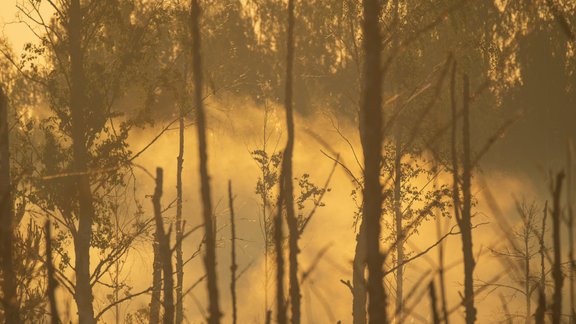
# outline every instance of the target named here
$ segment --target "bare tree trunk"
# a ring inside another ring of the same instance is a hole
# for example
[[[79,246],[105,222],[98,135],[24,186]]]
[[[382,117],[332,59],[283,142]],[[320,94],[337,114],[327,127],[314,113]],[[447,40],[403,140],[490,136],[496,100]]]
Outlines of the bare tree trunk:
[[[434,281],[431,281],[429,285],[429,291],[431,310],[434,324],[440,324],[439,313],[438,315],[437,304],[437,298],[434,283]]]
[[[235,324],[237,323],[237,306],[236,283],[236,272],[238,267],[236,261],[236,237],[235,220],[233,200],[232,187],[231,180],[228,184],[229,202],[230,215],[231,231],[231,268],[230,266],[231,274],[231,283],[230,285],[232,301],[232,323]]]
[[[438,265],[439,263],[438,271],[440,287],[441,307],[443,322],[447,324],[449,323],[449,315],[447,307],[446,288],[445,284],[444,259],[444,245],[442,241],[438,246]],[[437,235],[439,240],[442,238],[441,227],[442,229],[440,215],[437,215],[436,223],[437,227]]]
[[[9,147],[8,103],[8,99],[0,85],[0,249],[3,251],[0,253],[2,276],[2,303],[4,310],[5,323],[19,323],[20,317],[20,313],[17,296],[17,281],[14,269],[13,241],[14,237],[14,214],[11,191]]]
[[[544,324],[545,320],[546,306],[546,295],[545,291],[546,287],[546,270],[545,266],[546,254],[545,240],[544,242],[546,226],[548,210],[548,201],[546,201],[544,207],[543,212],[542,225],[539,240],[540,250],[539,248],[540,260],[540,280],[538,292],[538,305],[534,315],[536,324]]]
[[[55,295],[55,291],[57,286],[57,282],[55,278],[54,269],[52,258],[51,224],[48,220],[45,225],[46,262],[47,278],[47,294],[49,301],[50,310],[51,324],[59,324],[60,322],[57,307],[57,303]]]
[[[361,220],[360,228],[356,237],[356,244],[353,265],[353,324],[365,324],[367,319],[366,314],[366,309],[367,295],[365,275],[366,265],[366,226],[365,221]]]
[[[456,89],[456,62],[454,62],[452,67],[451,80],[451,103],[452,119],[451,142],[451,147],[453,183],[453,190],[454,214],[456,219],[459,226],[461,226],[461,218],[460,207],[461,209],[460,195],[459,182],[460,184],[459,175],[459,169],[457,147],[457,118],[458,112],[457,112]]]
[[[567,187],[568,222],[567,220],[569,250],[568,254],[569,264],[570,299],[570,314],[572,323],[576,322],[576,302],[575,298],[576,290],[575,282],[576,262],[574,258],[574,204],[573,206],[574,193],[573,189],[574,181],[573,166],[574,168],[573,154],[574,154],[571,140],[568,145]]]
[[[183,280],[184,276],[183,263],[183,252],[182,248],[183,232],[182,207],[183,198],[182,185],[182,178],[184,150],[184,131],[185,127],[184,122],[184,112],[183,105],[180,105],[179,118],[179,151],[177,159],[177,173],[176,186],[177,192],[176,215],[176,264],[176,275],[177,279],[176,288],[176,324],[181,324],[183,321]]]
[[[464,150],[462,189],[463,196],[462,215],[460,225],[463,248],[464,262],[464,303],[466,311],[466,323],[469,324],[475,323],[476,319],[476,310],[474,304],[474,292],[473,279],[475,264],[473,252],[471,216],[471,182],[472,172],[470,140],[470,118],[469,113],[470,93],[468,76],[464,74],[463,81],[464,90],[463,97],[463,152]]]
[[[151,300],[150,305],[149,324],[156,324],[160,323],[160,305],[161,301],[162,279],[162,262],[160,256],[159,248],[159,244],[160,236],[158,227],[157,226],[154,237],[153,248],[153,264],[152,287]]]
[[[85,113],[87,99],[85,93],[85,76],[83,64],[82,36],[83,16],[80,0],[71,0],[69,8],[69,20],[67,28],[69,39],[69,49],[71,68],[70,105],[73,157],[73,171],[82,173],[76,179],[76,186],[79,197],[78,231],[74,238],[76,283],[75,299],[77,304],[79,318],[79,322],[85,324],[95,324],[92,287],[90,281],[90,249],[92,237],[92,224],[95,214],[87,167],[89,155],[86,145],[86,138]]]
[[[163,303],[164,309],[163,324],[174,324],[174,302],[173,291],[174,287],[171,251],[169,241],[169,235],[165,233],[162,215],[161,202],[163,182],[163,172],[162,168],[157,168],[156,173],[156,186],[152,199],[154,210],[154,217],[156,225],[156,232],[158,237],[159,247],[159,252],[163,273],[163,288],[164,296]]]
[[[532,229],[532,222],[530,218],[526,217],[524,227],[524,255],[524,270],[525,274],[524,278],[525,282],[525,291],[526,315],[525,323],[527,324],[531,323],[531,289],[530,282],[531,278],[530,273],[530,261],[531,257],[530,250],[530,237]]]
[[[380,182],[380,176],[381,154],[383,138],[382,94],[381,95],[382,75],[380,58],[381,52],[381,38],[379,28],[379,18],[381,11],[381,5],[379,0],[363,0],[363,26],[365,58],[364,67],[364,94],[363,103],[360,110],[360,129],[364,158],[364,163],[363,218],[366,223],[367,237],[368,299],[368,306],[369,324],[383,324],[388,323],[386,307],[386,298],[383,281],[383,267],[384,259],[380,249],[381,226],[380,222],[382,211],[382,186]]]
[[[214,324],[220,323],[221,313],[219,305],[216,262],[217,264],[216,249],[216,236],[214,225],[212,207],[210,184],[208,169],[208,160],[206,132],[206,120],[202,97],[202,74],[200,20],[201,10],[198,0],[192,0],[191,5],[191,28],[193,44],[192,48],[194,84],[195,92],[195,103],[197,111],[197,124],[200,162],[201,195],[202,199],[204,227],[205,227],[205,239],[206,247],[204,259],[206,271],[209,302],[209,311],[208,324]]]
[[[401,165],[402,153],[400,133],[399,135],[398,133],[396,141],[395,166],[394,195],[394,206],[396,229],[396,246],[397,260],[396,283],[396,309],[397,323],[403,323],[403,271],[404,255],[403,218],[401,206],[401,196],[402,174]]]
[[[563,275],[561,267],[561,235],[560,231],[561,215],[561,208],[560,204],[562,184],[564,177],[564,173],[560,172],[556,177],[554,184],[553,195],[553,208],[552,212],[553,230],[554,263],[553,265],[552,274],[554,281],[554,291],[552,309],[552,320],[554,324],[561,324],[562,308],[562,297]]]
[[[288,137],[286,146],[283,157],[283,184],[285,187],[285,203],[289,236],[289,288],[291,311],[291,324],[300,324],[301,311],[300,308],[301,300],[301,296],[298,275],[298,257],[299,249],[298,244],[299,236],[298,221],[294,209],[294,203],[292,175],[292,159],[294,143],[293,98],[292,100],[293,88],[294,34],[294,0],[288,0],[287,44],[285,99],[286,120]]]

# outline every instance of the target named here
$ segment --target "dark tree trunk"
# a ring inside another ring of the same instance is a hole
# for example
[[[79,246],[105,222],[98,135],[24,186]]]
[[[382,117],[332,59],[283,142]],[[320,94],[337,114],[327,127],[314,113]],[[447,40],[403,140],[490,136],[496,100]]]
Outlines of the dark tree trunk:
[[[174,287],[172,261],[168,234],[165,233],[162,216],[161,201],[163,186],[163,172],[162,168],[157,168],[156,173],[156,186],[152,200],[153,204],[157,238],[159,243],[158,248],[162,267],[163,277],[163,291],[164,295],[163,302],[164,311],[163,322],[165,324],[174,324],[174,302],[173,291]]]
[[[9,147],[8,103],[8,98],[0,85],[0,250],[1,248],[0,258],[2,274],[2,303],[4,310],[5,323],[20,323],[20,313],[17,295],[17,281],[14,269],[14,256],[13,252],[14,230],[14,214],[11,190]]]
[[[200,166],[201,192],[203,211],[203,218],[205,230],[205,241],[206,249],[204,260],[207,278],[207,285],[209,301],[209,311],[208,324],[214,324],[220,323],[221,314],[219,304],[216,262],[217,264],[216,251],[216,242],[212,208],[210,184],[208,169],[208,160],[206,130],[206,120],[202,97],[202,84],[203,86],[202,76],[200,18],[201,10],[198,0],[192,0],[191,7],[191,28],[193,44],[192,49],[193,64],[192,65],[194,78],[195,100],[199,148]]]
[[[472,202],[471,191],[472,163],[471,165],[470,130],[469,103],[470,103],[469,82],[467,74],[463,76],[464,89],[463,98],[463,168],[462,191],[463,196],[462,215],[460,225],[464,263],[464,304],[466,312],[466,324],[474,324],[476,320],[476,310],[474,304],[474,292],[473,279],[475,264],[473,252],[471,213]]]
[[[75,254],[76,288],[75,295],[80,323],[87,324],[95,324],[92,287],[90,281],[90,250],[92,235],[92,225],[95,214],[89,177],[87,170],[89,155],[86,145],[86,127],[84,118],[86,114],[85,74],[83,64],[82,33],[83,27],[83,15],[80,0],[71,0],[69,8],[69,20],[67,28],[69,39],[69,49],[71,69],[70,82],[70,107],[73,156],[73,163],[74,171],[80,173],[76,178],[76,186],[79,202],[78,227],[77,234],[74,238]]]
[[[352,284],[353,292],[353,324],[365,324],[367,319],[366,314],[366,309],[367,295],[365,275],[366,265],[366,226],[365,221],[361,220],[360,228],[356,237],[356,244],[353,265],[353,286]]]
[[[51,324],[59,324],[60,322],[57,307],[57,303],[55,295],[55,291],[57,286],[57,282],[55,278],[53,261],[52,258],[51,224],[48,220],[45,225],[46,262],[47,278],[47,294],[49,301],[50,310]]]
[[[433,321],[434,324],[440,324],[440,320],[437,307],[437,298],[434,283],[432,280],[429,285],[429,292],[430,300],[431,310]]]
[[[156,324],[160,323],[160,314],[162,282],[162,264],[159,249],[159,245],[160,235],[158,231],[158,227],[156,227],[156,231],[154,236],[153,249],[153,265],[152,284],[152,288],[149,319],[149,324]]]
[[[395,159],[395,164],[394,171],[395,169],[394,190],[394,208],[396,228],[396,246],[397,260],[396,283],[396,315],[398,319],[398,324],[403,322],[403,277],[404,249],[403,217],[401,203],[402,169],[401,162],[402,156],[401,139],[399,133],[396,140]]]
[[[289,236],[289,288],[291,311],[291,324],[299,324],[301,315],[301,296],[298,275],[298,258],[299,250],[298,243],[300,232],[298,226],[298,221],[294,209],[294,203],[292,161],[295,131],[294,131],[293,108],[293,72],[294,50],[294,0],[288,0],[287,48],[286,69],[285,102],[286,118],[288,138],[283,157],[283,184],[285,187],[285,203]]]
[[[382,94],[381,95],[382,77],[380,57],[381,53],[381,38],[379,28],[379,18],[381,11],[380,0],[363,0],[363,29],[365,57],[364,68],[364,95],[360,113],[360,129],[364,158],[363,218],[366,223],[367,237],[368,297],[368,306],[369,324],[384,324],[388,322],[386,308],[386,297],[383,282],[383,256],[380,250],[380,244],[381,226],[380,222],[382,211],[382,186],[380,182],[380,176],[381,154],[383,138]]]
[[[231,230],[231,268],[230,266],[231,274],[231,283],[230,285],[232,301],[232,323],[235,324],[237,323],[237,306],[236,283],[236,272],[238,267],[236,261],[236,239],[235,218],[233,200],[232,185],[230,180],[228,185],[229,201],[230,216]]]
[[[180,105],[179,118],[179,153],[177,159],[177,174],[176,185],[177,193],[176,216],[176,272],[177,281],[176,288],[176,324],[181,324],[183,321],[183,280],[184,276],[183,263],[183,252],[182,248],[183,232],[182,207],[183,198],[182,185],[182,178],[184,150],[184,131],[185,127],[184,122],[184,112],[183,105]]]
[[[561,250],[561,231],[560,227],[561,221],[561,208],[560,204],[561,196],[562,184],[564,177],[564,173],[560,172],[556,177],[553,190],[553,207],[552,211],[553,231],[553,244],[554,262],[552,272],[552,276],[554,280],[554,290],[552,308],[552,320],[553,324],[560,324],[562,315],[562,294],[563,280]]]

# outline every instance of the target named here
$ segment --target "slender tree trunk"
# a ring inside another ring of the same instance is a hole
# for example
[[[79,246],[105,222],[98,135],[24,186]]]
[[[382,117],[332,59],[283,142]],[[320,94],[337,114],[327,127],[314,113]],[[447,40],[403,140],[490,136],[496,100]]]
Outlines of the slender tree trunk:
[[[469,324],[475,323],[476,319],[476,310],[474,304],[474,292],[473,279],[475,264],[473,249],[471,215],[472,198],[471,195],[471,181],[472,173],[470,139],[470,128],[469,105],[470,101],[469,84],[468,76],[464,74],[463,81],[464,85],[463,102],[463,152],[464,150],[462,189],[463,196],[462,215],[460,226],[463,247],[464,263],[464,304],[466,311],[466,323]]]
[[[86,114],[85,74],[83,64],[82,33],[83,27],[83,9],[79,0],[71,0],[69,8],[69,20],[67,28],[69,39],[69,49],[71,69],[70,82],[70,103],[73,162],[74,171],[83,173],[76,177],[76,186],[79,197],[78,233],[74,238],[75,254],[76,288],[75,295],[80,323],[87,324],[95,323],[93,307],[93,294],[90,279],[90,249],[92,237],[92,225],[95,214],[89,177],[87,170],[89,155],[86,145],[86,128],[84,119]]]
[[[183,200],[182,183],[182,178],[184,150],[184,131],[185,127],[184,122],[184,112],[183,105],[180,105],[179,118],[179,151],[177,159],[177,174],[176,185],[177,193],[176,216],[176,265],[176,275],[177,279],[176,288],[176,324],[181,324],[183,321],[183,280],[184,276],[183,263],[183,252],[182,248],[183,232],[182,207]]]
[[[434,281],[431,281],[429,285],[429,292],[431,309],[433,321],[434,324],[440,324],[440,320],[437,307],[437,298],[434,283]]]
[[[159,246],[159,242],[160,236],[158,232],[158,228],[156,228],[153,245],[153,265],[152,284],[152,288],[149,319],[149,324],[156,324],[160,323],[160,305],[161,301],[162,279],[162,263],[160,257]]]
[[[460,199],[459,178],[459,167],[457,147],[457,118],[458,114],[457,112],[456,89],[456,62],[454,62],[452,67],[450,92],[451,96],[452,127],[451,132],[451,146],[453,185],[452,191],[453,197],[454,214],[458,225],[461,226],[461,215],[460,211],[461,205]]]
[[[221,313],[219,303],[217,279],[216,235],[214,226],[209,175],[208,168],[208,154],[206,132],[206,120],[202,96],[202,87],[203,83],[202,78],[201,45],[200,20],[201,10],[198,0],[192,0],[191,5],[191,28],[193,44],[192,48],[194,84],[195,94],[195,103],[196,107],[200,165],[201,192],[203,211],[203,217],[205,229],[205,243],[206,247],[204,260],[207,278],[207,285],[209,301],[209,311],[208,324],[214,324],[220,323]]]
[[[445,283],[444,260],[444,245],[442,241],[438,246],[438,271],[440,287],[440,296],[442,316],[443,322],[447,324],[449,323],[449,314],[447,308],[446,288]],[[442,229],[440,215],[436,215],[437,234],[438,240],[441,240],[442,234]]]
[[[0,85],[0,248],[2,252],[0,253],[2,277],[2,303],[4,310],[5,323],[19,323],[20,319],[20,313],[17,295],[17,281],[14,269],[13,241],[14,239],[14,212],[11,191],[9,145],[8,104],[8,99]]]
[[[174,287],[171,251],[169,241],[169,236],[165,233],[162,216],[161,201],[163,190],[163,172],[162,168],[157,168],[156,173],[156,186],[152,199],[154,210],[154,216],[156,227],[156,232],[158,236],[159,248],[159,252],[163,273],[163,290],[164,296],[163,303],[164,309],[163,324],[174,324],[174,300],[173,293]]]
[[[402,152],[400,135],[398,134],[396,141],[395,166],[394,195],[394,206],[396,229],[396,246],[397,260],[396,283],[396,309],[397,323],[403,323],[403,277],[404,249],[403,224],[403,218],[401,204],[402,166],[401,167]]]
[[[530,282],[531,278],[530,273],[530,257],[531,259],[530,250],[530,237],[532,228],[532,224],[531,220],[527,216],[525,220],[524,233],[524,254],[525,288],[524,286],[525,292],[526,314],[526,319],[525,323],[527,324],[531,323],[531,303]]]
[[[569,253],[568,251],[569,267],[570,297],[570,314],[572,323],[576,323],[576,302],[575,298],[576,290],[575,282],[576,262],[574,258],[574,204],[573,206],[574,193],[573,189],[574,181],[573,166],[574,168],[573,154],[574,154],[571,140],[568,145],[567,187],[568,222],[567,220],[568,231]]]
[[[562,308],[562,297],[563,275],[561,267],[561,235],[560,231],[561,215],[561,208],[560,204],[562,184],[564,177],[564,173],[560,172],[556,177],[553,192],[553,208],[552,212],[553,232],[554,262],[552,272],[552,276],[554,280],[554,291],[552,309],[552,318],[553,324],[561,324]]]
[[[53,261],[52,258],[51,224],[48,220],[45,225],[46,262],[47,278],[47,294],[49,301],[50,310],[51,324],[59,324],[60,322],[57,307],[57,303],[55,295],[55,291],[57,286],[57,282],[55,278]]]
[[[232,301],[232,323],[235,324],[237,323],[237,305],[236,282],[237,277],[236,274],[237,268],[238,268],[236,260],[236,239],[235,218],[233,200],[232,185],[230,180],[228,184],[229,204],[230,213],[231,233],[231,268],[230,266],[231,274],[231,283],[230,285]]]
[[[360,228],[356,237],[356,244],[353,265],[353,324],[365,324],[367,319],[366,314],[367,291],[365,278],[366,262],[366,226],[365,221],[361,220]]]
[[[380,182],[380,176],[381,154],[383,138],[382,94],[381,95],[382,75],[380,58],[381,52],[381,39],[379,27],[379,18],[381,11],[381,5],[379,0],[363,0],[363,28],[365,57],[364,68],[364,97],[360,112],[360,129],[364,158],[364,163],[363,218],[366,223],[367,237],[368,299],[368,306],[369,324],[383,324],[388,323],[386,307],[387,307],[386,298],[383,282],[383,267],[384,259],[380,249],[381,226],[380,222],[382,211],[382,186]]]
[[[301,315],[301,297],[298,274],[298,259],[299,249],[298,244],[299,236],[298,221],[294,210],[294,206],[292,161],[294,142],[293,100],[292,98],[293,90],[293,72],[294,50],[294,0],[288,0],[287,46],[286,71],[285,100],[286,120],[288,137],[283,159],[283,166],[284,176],[283,181],[285,188],[285,203],[289,236],[289,288],[291,311],[291,324],[299,324]]]
[[[540,280],[538,292],[538,303],[537,308],[535,312],[535,324],[544,324],[545,320],[546,306],[546,271],[545,262],[546,258],[545,235],[547,218],[548,210],[548,201],[546,201],[544,206],[543,213],[541,232],[539,234],[539,243],[540,247],[539,251],[540,257]]]

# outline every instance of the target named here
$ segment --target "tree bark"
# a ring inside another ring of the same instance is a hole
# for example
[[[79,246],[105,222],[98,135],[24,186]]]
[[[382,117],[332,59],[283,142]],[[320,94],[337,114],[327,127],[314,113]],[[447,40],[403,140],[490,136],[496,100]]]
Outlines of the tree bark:
[[[95,214],[89,177],[87,170],[89,155],[86,145],[85,107],[87,100],[85,90],[86,85],[83,61],[82,36],[83,24],[83,9],[79,0],[71,0],[69,8],[69,20],[67,28],[69,39],[69,49],[71,69],[70,82],[70,107],[73,156],[73,170],[81,174],[76,177],[76,187],[79,197],[78,231],[74,238],[75,254],[76,287],[75,298],[78,310],[79,322],[85,324],[95,324],[92,287],[90,281],[90,249],[92,237],[92,225]]]
[[[381,88],[382,84],[382,76],[380,56],[381,52],[381,39],[379,27],[379,18],[381,11],[381,5],[379,0],[363,0],[363,26],[365,58],[364,67],[364,96],[360,111],[360,129],[364,159],[363,219],[366,223],[367,245],[368,291],[368,306],[369,324],[383,324],[388,323],[386,307],[386,297],[383,282],[383,256],[380,250],[380,244],[381,226],[380,222],[382,211],[382,186],[380,182],[380,176],[381,154],[383,138],[382,125],[383,125]]]
[[[19,323],[20,319],[20,312],[17,295],[17,281],[16,274],[14,270],[14,253],[13,249],[14,235],[14,214],[11,190],[9,144],[8,105],[8,98],[0,85],[0,248],[2,252],[0,254],[0,259],[2,274],[2,303],[4,310],[5,323]]]
[[[206,271],[209,302],[208,324],[218,324],[222,315],[220,310],[218,292],[216,263],[217,265],[215,231],[213,217],[210,184],[208,168],[208,160],[206,130],[206,120],[202,96],[202,88],[203,84],[202,77],[201,46],[200,21],[201,10],[198,0],[192,0],[191,5],[191,30],[193,43],[192,48],[192,63],[195,93],[195,103],[196,109],[200,164],[199,170],[201,182],[201,192],[203,211],[203,216],[205,231],[205,241],[206,249],[204,259]]]
[[[174,286],[171,253],[168,234],[165,233],[162,216],[161,201],[163,190],[163,172],[162,168],[157,168],[156,173],[156,186],[152,199],[154,211],[154,216],[156,227],[156,232],[159,244],[158,247],[163,273],[163,291],[164,295],[163,302],[164,311],[163,322],[165,324],[174,324],[174,301],[173,292]]]
[[[564,177],[564,173],[560,172],[556,177],[553,190],[553,208],[552,212],[553,230],[553,244],[554,262],[552,272],[552,276],[554,280],[554,290],[552,308],[552,320],[553,324],[560,324],[562,315],[562,295],[563,279],[561,253],[561,231],[560,227],[561,219],[561,208],[560,204],[562,184]]]

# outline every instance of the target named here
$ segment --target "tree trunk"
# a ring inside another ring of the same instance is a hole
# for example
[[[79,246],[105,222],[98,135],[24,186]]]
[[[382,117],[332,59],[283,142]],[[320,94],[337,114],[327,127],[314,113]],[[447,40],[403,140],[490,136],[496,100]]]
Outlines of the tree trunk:
[[[182,248],[183,232],[182,207],[183,198],[182,185],[182,178],[184,150],[184,131],[185,127],[184,122],[184,112],[183,105],[180,105],[179,118],[179,153],[177,159],[177,174],[176,185],[177,193],[176,216],[176,275],[177,279],[176,290],[176,324],[180,324],[183,323],[183,280],[184,276],[183,263],[183,252]]]
[[[9,147],[8,103],[8,98],[0,85],[0,248],[2,252],[0,253],[2,276],[2,303],[4,310],[5,323],[20,323],[20,313],[17,295],[17,280],[13,265],[14,261],[13,247],[14,235],[14,214],[11,190]]]
[[[470,101],[469,86],[469,80],[467,75],[464,75],[463,80],[464,84],[463,103],[463,151],[464,155],[463,162],[463,168],[462,191],[463,195],[462,216],[460,223],[460,227],[463,247],[464,265],[464,304],[466,312],[466,324],[474,324],[476,320],[476,310],[474,304],[474,292],[473,279],[475,264],[473,252],[471,213],[472,200],[471,193],[471,181],[472,173],[470,139],[470,129],[469,106]]]
[[[365,58],[364,67],[364,97],[360,112],[360,129],[364,158],[364,163],[363,218],[366,223],[367,237],[368,297],[368,303],[369,324],[383,324],[387,323],[386,299],[383,282],[383,256],[380,250],[380,244],[381,226],[380,222],[382,211],[382,186],[380,182],[380,176],[381,154],[383,137],[382,126],[383,125],[381,88],[382,84],[382,77],[380,57],[381,53],[381,38],[379,28],[379,18],[381,9],[379,0],[363,0],[363,26]]]
[[[524,257],[525,285],[524,290],[525,288],[526,317],[525,324],[531,324],[531,303],[530,282],[531,278],[530,273],[530,257],[531,259],[530,250],[530,237],[532,229],[532,221],[528,218],[529,216],[527,215],[525,220],[524,233]]]
[[[300,324],[301,311],[300,307],[301,296],[298,275],[298,257],[299,251],[298,242],[300,233],[298,226],[298,220],[295,214],[294,205],[292,161],[294,142],[293,100],[292,96],[293,92],[294,30],[294,0],[288,0],[287,48],[286,69],[285,102],[286,118],[288,138],[283,158],[283,173],[284,171],[283,184],[285,187],[285,203],[289,236],[289,287],[291,311],[291,324]]]
[[[158,324],[160,321],[160,309],[162,282],[162,263],[160,259],[159,250],[159,237],[158,228],[156,228],[153,245],[153,264],[152,287],[151,300],[150,305],[149,324]]]
[[[174,287],[173,276],[173,272],[170,246],[169,241],[169,236],[165,233],[162,215],[161,202],[163,182],[163,172],[162,168],[157,168],[156,173],[156,186],[152,199],[154,211],[154,216],[156,227],[156,232],[159,244],[158,247],[163,273],[163,291],[164,295],[163,302],[164,309],[163,324],[174,324],[174,302],[173,291]]]
[[[55,277],[52,256],[51,226],[48,220],[45,225],[46,262],[47,278],[47,294],[49,302],[50,310],[51,324],[59,324],[60,322],[57,307],[57,303],[55,295],[55,291],[57,286],[57,281]]]
[[[216,242],[212,208],[210,184],[208,169],[208,160],[206,130],[206,120],[202,96],[202,74],[200,20],[201,9],[198,0],[192,0],[191,5],[191,28],[193,44],[192,49],[195,98],[195,102],[197,117],[197,125],[199,149],[200,165],[201,192],[203,211],[203,218],[205,230],[205,241],[206,249],[204,259],[206,271],[209,302],[209,311],[208,324],[215,324],[220,323],[221,314],[219,304],[216,262]]]
[[[353,263],[353,324],[365,324],[367,319],[366,314],[366,309],[367,295],[365,275],[366,265],[366,225],[363,219],[361,221],[360,227],[356,239],[355,253]]]
[[[396,141],[395,163],[394,198],[394,206],[396,229],[396,245],[397,261],[396,284],[396,309],[397,323],[403,323],[403,273],[404,253],[403,220],[401,205],[401,196],[402,174],[401,166],[402,152],[400,135],[398,134]]]
[[[71,69],[70,82],[70,105],[73,158],[73,171],[80,173],[76,178],[76,187],[79,197],[78,231],[74,238],[75,256],[76,285],[75,298],[78,310],[79,322],[85,324],[95,324],[92,287],[90,281],[90,250],[92,235],[92,225],[95,214],[92,195],[87,167],[89,156],[86,140],[85,112],[87,99],[85,92],[85,76],[83,64],[82,36],[83,24],[83,15],[80,0],[71,0],[69,8],[69,22],[67,28],[69,39],[69,49]]]
[[[235,220],[233,200],[232,187],[231,180],[228,184],[229,202],[230,215],[231,231],[231,268],[230,266],[231,274],[231,283],[230,285],[232,301],[232,323],[235,324],[237,323],[237,306],[236,283],[236,272],[238,267],[236,261],[236,237]]]
[[[562,308],[562,293],[563,279],[561,253],[561,235],[560,231],[561,215],[561,208],[560,204],[562,184],[564,177],[564,173],[560,172],[556,177],[556,180],[554,184],[553,199],[552,222],[553,220],[553,242],[554,262],[552,272],[552,276],[554,280],[554,291],[552,307],[552,320],[553,324],[561,324]]]

